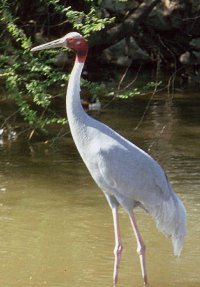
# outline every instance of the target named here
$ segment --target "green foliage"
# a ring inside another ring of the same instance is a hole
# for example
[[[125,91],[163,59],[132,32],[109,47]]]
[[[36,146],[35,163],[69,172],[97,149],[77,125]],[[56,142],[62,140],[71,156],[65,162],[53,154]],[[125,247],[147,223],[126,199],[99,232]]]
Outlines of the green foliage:
[[[52,66],[52,61],[59,52],[59,50],[49,51],[43,51],[37,54],[36,58],[30,51],[32,44],[31,40],[20,26],[17,17],[13,14],[12,4],[7,0],[2,0],[0,4],[1,15],[0,26],[6,35],[3,45],[3,49],[0,50],[1,55],[0,62],[1,68],[0,73],[0,77],[5,79],[5,84],[9,93],[15,101],[18,107],[20,113],[28,123],[32,129],[39,129],[46,132],[46,126],[52,124],[64,124],[67,120],[57,115],[56,111],[51,108],[53,97],[50,91],[53,86],[59,87],[65,83],[68,78],[65,73]],[[59,0],[39,0],[41,5],[51,6],[55,9],[56,13],[62,14],[75,29],[81,32],[87,37],[93,32],[103,29],[105,25],[111,23],[113,19],[101,19],[99,10],[95,8],[94,1],[87,1],[89,6],[89,13],[72,10],[72,6],[64,7]],[[85,80],[83,84],[93,95],[98,92],[101,86],[89,82]]]
[[[73,25],[73,27],[80,31],[87,37],[92,33],[95,32],[97,32],[105,28],[105,25],[109,24],[113,22],[115,18],[109,18],[111,19],[105,18],[100,18],[100,16],[97,11],[93,6],[87,15],[83,12],[72,11],[71,8],[68,12],[67,10],[66,16],[68,19]]]
[[[115,18],[114,17],[110,18],[101,18],[101,10],[100,12],[98,5],[94,3],[96,2],[90,0],[86,0],[86,2],[88,2],[90,6],[89,8],[89,12],[87,13],[83,11],[76,11],[70,6],[66,7],[62,5],[61,5],[59,0],[49,0],[48,3],[54,5],[54,6],[57,12],[64,14],[68,22],[72,24],[73,28],[81,32],[86,38],[91,34],[95,32],[97,32],[105,28],[105,26],[114,22]],[[100,3],[102,1],[99,1],[99,5]]]
[[[47,125],[56,124],[63,124],[67,121],[59,115],[54,107],[53,103],[54,97],[51,91],[54,86],[58,89],[66,83],[68,77],[64,72],[53,65],[53,60],[61,50],[47,50],[39,52],[36,56],[31,53],[30,49],[33,45],[30,37],[27,36],[23,29],[25,25],[22,25],[19,18],[15,14],[14,4],[8,0],[1,0],[0,5],[1,16],[0,21],[0,27],[3,32],[1,36],[0,59],[0,78],[5,80],[5,85],[9,93],[15,101],[19,111],[32,130],[38,129],[46,132]],[[45,11],[44,7],[55,11],[55,14],[62,15],[61,19],[68,22],[70,29],[72,27],[76,30],[80,31],[86,37],[105,28],[106,25],[110,25],[116,19],[112,18],[102,18],[100,8],[101,0],[85,0],[87,7],[87,11],[77,11],[70,6],[66,7],[62,4],[60,0],[36,0],[36,4],[33,3],[29,6],[33,7],[42,8],[43,14]],[[137,88],[131,90],[119,91],[114,96],[125,99],[138,95],[149,89],[156,89],[161,83],[150,82],[142,90]],[[94,97],[106,92],[104,86],[82,79],[82,87],[87,90],[89,95]]]
[[[21,114],[33,129],[38,128],[44,131],[47,124],[64,122],[64,120],[56,116],[56,112],[50,112],[49,108],[52,96],[48,92],[48,88],[59,79],[64,79],[63,75],[59,72],[56,73],[49,64],[47,59],[46,62],[43,56],[40,57],[40,61],[34,59],[30,49],[32,45],[31,40],[27,37],[22,29],[16,24],[16,20],[13,16],[8,2],[4,0],[1,5],[1,7],[3,14],[0,22],[5,26],[10,36],[10,40],[8,43],[1,60],[1,77],[5,78],[6,87],[10,94],[15,100]],[[10,52],[10,45],[13,40],[18,44],[18,49]]]
[[[156,82],[150,81],[152,82],[148,82],[144,87],[144,90],[148,90],[157,89],[160,85],[161,87],[162,81]]]
[[[99,84],[95,82],[91,82],[87,80],[83,79],[82,80],[82,87],[87,90],[90,95],[92,95],[93,98],[100,96],[98,95],[106,94],[107,91],[106,90],[104,85],[103,84]]]
[[[113,96],[124,100],[130,98],[134,97],[135,96],[144,95],[145,93],[154,91],[155,92],[159,86],[160,87],[162,85],[162,81],[156,82],[150,81],[152,82],[149,82],[144,86],[142,88],[138,88],[128,89],[117,91],[116,92],[112,91],[109,94],[108,92],[108,96]]]
[[[118,92],[117,97],[123,99],[127,99],[131,97],[133,97],[137,95],[141,95],[141,91],[137,88],[132,89],[134,90],[128,91],[123,91],[123,93],[119,93]]]

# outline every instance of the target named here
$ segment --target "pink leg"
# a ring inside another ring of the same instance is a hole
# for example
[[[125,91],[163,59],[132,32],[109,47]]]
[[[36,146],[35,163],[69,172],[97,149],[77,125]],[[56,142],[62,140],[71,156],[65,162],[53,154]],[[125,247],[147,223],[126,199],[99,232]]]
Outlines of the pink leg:
[[[146,266],[145,257],[145,246],[142,238],[136,223],[135,217],[133,212],[132,212],[128,214],[130,215],[129,216],[133,230],[134,234],[136,238],[137,244],[137,251],[139,255],[140,260],[141,268],[144,284],[146,287],[148,283],[147,276]]]
[[[113,280],[114,286],[116,286],[118,278],[118,269],[119,267],[122,250],[123,248],[121,240],[119,226],[118,211],[117,207],[113,207],[115,208],[112,208],[113,220],[114,225],[115,241],[114,256],[115,254],[114,267]]]

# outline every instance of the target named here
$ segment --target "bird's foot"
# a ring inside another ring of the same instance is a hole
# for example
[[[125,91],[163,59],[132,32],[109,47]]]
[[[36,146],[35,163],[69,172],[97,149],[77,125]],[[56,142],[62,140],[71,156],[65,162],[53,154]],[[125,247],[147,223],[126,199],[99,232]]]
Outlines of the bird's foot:
[[[113,287],[116,287],[117,286],[118,278],[118,274],[114,274],[113,279]]]
[[[144,281],[144,287],[148,287],[149,286],[147,278],[147,275],[145,275],[143,279]]]

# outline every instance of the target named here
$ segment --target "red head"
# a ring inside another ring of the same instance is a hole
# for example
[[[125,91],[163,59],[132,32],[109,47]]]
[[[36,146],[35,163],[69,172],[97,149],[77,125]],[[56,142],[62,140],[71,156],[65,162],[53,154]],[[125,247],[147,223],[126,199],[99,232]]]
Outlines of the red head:
[[[65,36],[57,40],[52,41],[48,43],[38,46],[30,50],[33,51],[41,50],[45,49],[61,47],[66,47],[75,51],[76,53],[76,62],[85,62],[87,55],[88,49],[88,45],[86,41],[83,36],[76,32],[73,32],[69,33]]]
[[[88,49],[88,45],[86,41],[83,36],[82,37],[79,33],[73,32],[71,32],[65,36],[66,40],[66,46],[70,49],[74,50],[76,53],[76,61],[79,62],[85,62],[87,55]]]

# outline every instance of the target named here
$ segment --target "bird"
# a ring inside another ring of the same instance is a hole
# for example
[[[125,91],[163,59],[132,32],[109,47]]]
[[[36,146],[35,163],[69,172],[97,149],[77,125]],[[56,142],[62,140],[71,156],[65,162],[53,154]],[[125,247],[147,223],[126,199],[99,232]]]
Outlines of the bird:
[[[90,97],[85,98],[81,99],[82,106],[87,110],[92,111],[99,111],[101,108],[101,103],[98,98]]]
[[[66,111],[69,125],[72,137],[80,155],[96,184],[103,192],[107,200],[112,212],[115,242],[114,253],[113,286],[117,286],[118,278],[118,271],[123,248],[121,236],[118,211],[120,207],[124,209],[130,220],[131,226],[136,239],[137,247],[137,251],[139,258],[143,283],[147,287],[148,281],[146,262],[146,247],[135,218],[135,208],[139,207],[145,210],[154,219],[158,229],[172,240],[173,251],[175,256],[179,256],[182,249],[186,232],[186,210],[182,201],[174,191],[163,168],[150,155],[130,141],[108,126],[88,115],[81,105],[80,94],[80,83],[81,75],[88,53],[88,42],[79,32],[69,32],[65,36],[58,39],[31,49],[32,52],[46,49],[63,47],[74,51],[76,56],[69,80],[66,95]]]

